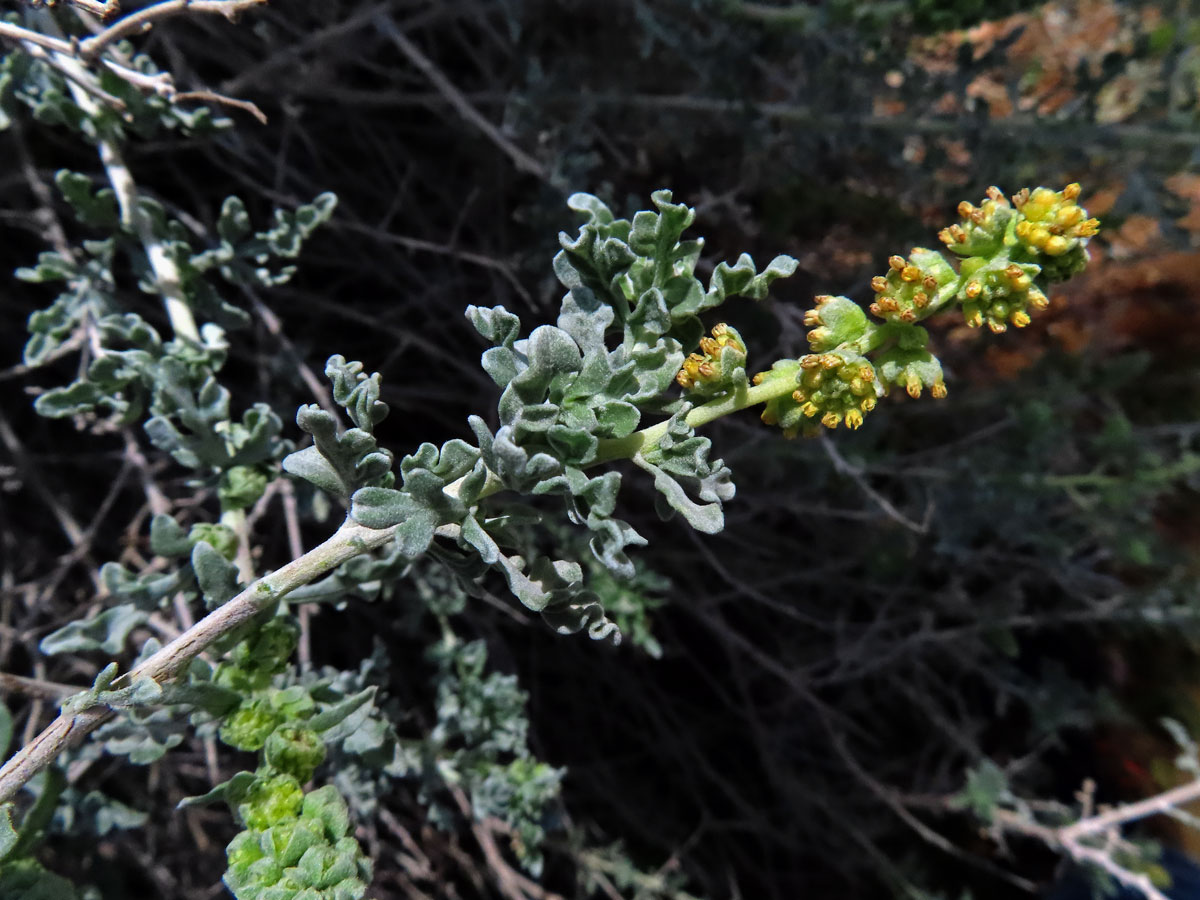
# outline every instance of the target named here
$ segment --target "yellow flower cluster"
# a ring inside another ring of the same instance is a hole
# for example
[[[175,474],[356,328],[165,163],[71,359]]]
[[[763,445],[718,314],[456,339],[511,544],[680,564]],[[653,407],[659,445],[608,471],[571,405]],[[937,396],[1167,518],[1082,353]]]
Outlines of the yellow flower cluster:
[[[849,351],[840,351],[820,354],[810,354],[800,358],[800,371],[797,378],[799,386],[792,396],[806,418],[813,419],[819,416],[822,425],[833,428],[844,422],[847,427],[855,430],[863,423],[863,414],[875,408],[879,391],[874,365],[867,358]]]
[[[1079,245],[1080,241],[1094,236],[1099,231],[1099,221],[1088,216],[1087,211],[1076,202],[1081,192],[1080,184],[1074,182],[1058,192],[1042,187],[1033,190],[1025,189],[1013,197],[1013,202],[1021,216],[1015,228],[1016,237],[1031,250],[1055,257],[1064,255]]]
[[[896,254],[888,259],[889,269],[886,275],[875,276],[870,284],[877,296],[869,308],[873,314],[887,321],[911,324],[924,317],[926,308],[935,299],[940,288],[954,279],[955,273],[939,254],[922,248],[914,248],[908,260]]]
[[[690,354],[684,361],[676,376],[677,383],[686,390],[693,390],[707,386],[716,386],[729,375],[730,361],[740,365],[745,362],[746,348],[739,333],[725,323],[719,323],[712,328],[711,336],[700,339],[699,347],[702,352]],[[729,349],[733,354],[726,354]]]

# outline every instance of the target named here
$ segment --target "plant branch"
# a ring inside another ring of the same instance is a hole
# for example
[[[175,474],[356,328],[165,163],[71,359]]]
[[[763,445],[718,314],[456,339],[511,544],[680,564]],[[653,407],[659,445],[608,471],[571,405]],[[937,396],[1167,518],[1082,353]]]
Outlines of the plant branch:
[[[65,40],[45,35],[33,30],[8,22],[0,20],[0,38],[6,38],[24,43],[33,44],[58,53],[72,54],[74,49],[71,43]]]
[[[20,693],[33,697],[57,701],[86,689],[82,687],[73,686],[4,672],[0,672],[0,692]]]
[[[373,531],[348,520],[325,542],[271,574],[254,582],[227,603],[211,613],[114,683],[116,689],[147,677],[162,683],[174,678],[191,660],[221,637],[269,609],[293,590],[329,572],[347,560],[384,545],[395,535],[396,527]],[[92,707],[76,713],[63,714],[7,761],[0,771],[0,804],[11,800],[25,783],[53,762],[60,753],[109,719],[114,714],[108,707]]]
[[[328,573],[350,559],[383,546],[392,540],[400,526],[371,530],[348,519],[329,539],[271,574],[257,580],[115,682],[115,689],[148,677],[160,683],[170,680],[186,667],[187,663],[218,639],[273,606],[292,591]],[[57,755],[104,723],[113,713],[106,707],[94,707],[71,714],[63,714],[0,768],[0,804],[10,800],[24,783],[51,764]],[[793,389],[790,384],[765,383],[711,401],[688,412],[687,422],[696,428],[725,415],[765,401]],[[665,420],[623,439],[608,441],[592,465],[621,458],[629,458],[667,432]],[[489,471],[480,499],[502,491],[504,483]],[[465,478],[444,487],[445,492],[455,496]]]
[[[196,13],[219,14],[233,22],[246,9],[265,4],[268,0],[167,0],[147,7],[121,19],[99,33],[81,42],[78,47],[78,56],[86,62],[94,61],[103,50],[114,42],[145,31],[159,21],[184,13]]]
[[[752,386],[747,389],[730,393],[693,408],[685,417],[688,424],[696,429],[716,419],[775,398],[791,394],[796,388],[795,382],[784,380]],[[640,430],[624,438],[603,440],[599,442],[595,464],[632,457],[644,447],[655,443],[668,432],[669,419]]]
[[[1111,847],[1096,847],[1083,842],[1085,837],[1114,829],[1120,824],[1158,812],[1166,812],[1164,799],[1167,795],[1178,793],[1186,799],[1171,801],[1177,803],[1200,796],[1200,780],[1138,803],[1080,820],[1072,825],[1056,828],[1032,821],[1014,811],[1001,809],[994,812],[994,824],[1001,830],[1032,837],[1052,848],[1060,850],[1076,862],[1096,866],[1122,885],[1138,891],[1148,900],[1171,900],[1168,896],[1160,891],[1146,874],[1131,871],[1113,860]],[[1137,810],[1152,805],[1156,808]]]
[[[194,317],[184,295],[181,275],[178,267],[169,255],[163,243],[155,233],[152,221],[138,204],[138,189],[116,142],[111,136],[101,134],[97,141],[99,156],[117,200],[122,226],[135,233],[142,245],[159,290],[172,328],[177,337],[199,343],[200,333]],[[96,117],[100,111],[97,102],[72,79],[68,84],[75,101],[89,116]],[[77,60],[64,54],[55,54],[63,66],[82,75],[86,73],[82,64]]]

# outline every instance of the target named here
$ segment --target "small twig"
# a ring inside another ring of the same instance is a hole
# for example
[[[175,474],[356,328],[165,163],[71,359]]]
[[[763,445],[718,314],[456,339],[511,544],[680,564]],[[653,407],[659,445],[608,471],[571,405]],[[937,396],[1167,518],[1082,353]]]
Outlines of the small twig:
[[[906,528],[918,534],[924,535],[928,530],[932,516],[933,509],[932,504],[927,506],[922,523],[917,523],[900,512],[892,503],[869,484],[860,469],[850,464],[838,451],[834,441],[830,440],[826,434],[821,435],[821,444],[838,472],[848,476],[869,498],[875,502],[886,515]]]
[[[18,693],[47,700],[57,701],[76,693],[86,690],[87,688],[74,686],[22,676],[4,672],[0,672],[0,691],[14,693]]]
[[[122,224],[136,233],[143,246],[174,332],[177,337],[197,343],[201,342],[199,330],[184,294],[181,275],[178,267],[155,232],[153,223],[138,203],[138,189],[116,143],[108,137],[101,137],[97,142],[100,158],[116,198]],[[99,112],[93,99],[73,81],[70,86],[73,98],[80,107],[93,116]],[[86,71],[76,59],[59,54],[59,60],[68,68],[82,73]],[[197,2],[216,2],[216,0],[197,0]]]
[[[41,46],[25,43],[24,48],[29,55],[42,61],[56,70],[67,79],[73,90],[81,90],[89,96],[122,113],[128,109],[124,101],[101,88],[89,71],[78,65],[68,66],[69,57],[57,54]]]
[[[220,104],[236,108],[248,113],[263,125],[268,125],[268,117],[257,105],[252,102],[231,97],[206,89],[188,91],[173,94],[173,101],[197,100],[203,102]]]
[[[1064,840],[1075,840],[1084,836],[1113,829],[1137,820],[1157,814],[1164,814],[1169,808],[1183,806],[1192,801],[1200,798],[1200,778],[1137,802],[1118,806],[1104,812],[1082,819],[1059,830]]]
[[[36,45],[51,51],[67,54],[73,53],[73,47],[68,41],[42,34],[38,32],[0,19],[0,37],[21,42],[28,45]]]
[[[508,156],[518,170],[528,173],[544,181],[549,181],[549,174],[543,165],[516,145],[474,107],[466,97],[408,37],[389,19],[379,15],[375,21],[377,29],[395,44],[401,52],[433,85],[437,90],[466,121],[477,128]]]
[[[144,73],[116,61],[106,58],[99,61],[107,68],[120,77],[140,90],[160,96],[168,100],[172,99],[176,94],[172,75],[168,72]]]
[[[164,0],[166,1],[142,9],[121,19],[98,34],[81,42],[78,49],[79,57],[88,62],[93,61],[110,44],[132,35],[143,32],[159,21],[184,13],[202,13],[223,15],[232,22],[246,9],[265,4],[267,0]]]
[[[1120,884],[1139,891],[1146,900],[1171,900],[1155,887],[1148,875],[1130,871],[1119,864],[1111,857],[1112,847],[1093,847],[1081,842],[1082,834],[1092,832],[1095,828],[1092,823],[1105,817],[1104,815],[1082,820],[1070,826],[1055,828],[1031,821],[1010,810],[999,809],[993,813],[993,823],[1003,830],[1035,838],[1053,849],[1059,849],[1076,862],[1093,865],[1104,871]],[[1081,833],[1073,830],[1086,823],[1087,827]]]
[[[493,836],[490,821],[476,821],[469,800],[461,788],[456,786],[448,787],[464,817],[468,820],[472,831],[483,853],[489,869],[495,877],[497,890],[508,900],[526,900],[530,898],[537,900],[564,900],[561,896],[547,891],[535,882],[515,870],[504,858]]]
[[[80,0],[66,0],[64,1],[98,17],[103,21],[120,12],[119,0]],[[51,5],[44,0],[31,0],[32,6]]]

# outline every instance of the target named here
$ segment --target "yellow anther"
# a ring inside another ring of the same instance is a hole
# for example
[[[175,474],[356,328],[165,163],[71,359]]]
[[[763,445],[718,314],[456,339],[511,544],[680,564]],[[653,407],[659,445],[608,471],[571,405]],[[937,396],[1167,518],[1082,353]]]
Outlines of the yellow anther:
[[[805,311],[803,321],[805,326],[812,327],[820,324],[820,314],[818,310],[814,309]]]
[[[841,417],[838,413],[831,411],[825,413],[821,420],[821,424],[829,428],[836,428],[841,421]]]
[[[877,402],[875,397],[868,396],[862,399],[859,405],[862,411],[869,412],[875,408]]]
[[[891,268],[897,271],[902,271],[906,266],[906,262],[903,257],[897,255],[889,256],[888,263]]]
[[[1019,310],[1011,314],[1010,320],[1015,327],[1022,328],[1030,324],[1031,320],[1030,316],[1023,311]]]
[[[888,289],[888,282],[884,276],[874,276],[870,283],[873,290],[877,293],[882,293]]]
[[[810,354],[800,358],[800,364],[803,369],[813,369],[819,365],[819,358],[815,355]]]
[[[922,386],[919,380],[914,376],[909,376],[906,381],[906,391],[913,399],[920,397]]]
[[[754,375],[751,380],[753,385],[757,385],[761,384],[764,380],[767,373],[765,372],[761,372]]]
[[[1083,218],[1084,212],[1082,208],[1076,205],[1062,207],[1055,215],[1055,224],[1064,228],[1069,228],[1078,224]]]
[[[1007,205],[1007,201],[999,187],[993,185],[988,187],[986,191],[987,197],[998,204],[1003,205]]]
[[[928,305],[929,299],[928,295],[922,291],[918,291],[913,294],[912,301],[917,308],[923,308]]]
[[[804,415],[809,418],[815,417],[820,411],[819,407],[810,401],[803,404],[801,410]]]
[[[862,413],[857,410],[852,409],[846,413],[845,420],[847,427],[856,430],[862,425],[864,419]]]
[[[934,291],[937,289],[938,285],[937,279],[932,275],[928,275],[922,280],[922,285],[926,291]]]
[[[974,205],[967,201],[961,201],[957,207],[957,211],[960,217],[965,219],[970,218],[975,209]]]
[[[819,359],[821,367],[825,369],[834,369],[841,365],[842,361],[839,357],[833,354],[824,354]]]
[[[931,395],[936,399],[944,399],[948,393],[944,382],[939,380],[932,385],[930,389]]]
[[[699,346],[701,351],[707,355],[711,356],[715,356],[721,351],[721,345],[714,339],[709,337],[705,337],[700,339]]]
[[[988,325],[991,331],[998,334],[1007,331],[1007,326],[1004,322],[993,319],[988,319]]]
[[[1063,198],[1069,201],[1073,201],[1079,197],[1081,193],[1081,187],[1079,183],[1072,183],[1063,188],[1062,194]]]
[[[1028,297],[1028,303],[1036,309],[1043,310],[1048,307],[1049,301],[1045,294],[1036,287],[1030,290]]]
[[[982,294],[983,288],[981,283],[977,281],[970,281],[967,285],[964,291],[965,294],[968,299],[973,300],[977,299]]]
[[[1059,235],[1049,235],[1046,239],[1042,246],[1043,251],[1052,256],[1056,256],[1061,255],[1070,249],[1071,243],[1069,239]]]
[[[920,269],[912,265],[905,265],[900,271],[900,277],[903,281],[911,283],[918,280],[922,274]]]

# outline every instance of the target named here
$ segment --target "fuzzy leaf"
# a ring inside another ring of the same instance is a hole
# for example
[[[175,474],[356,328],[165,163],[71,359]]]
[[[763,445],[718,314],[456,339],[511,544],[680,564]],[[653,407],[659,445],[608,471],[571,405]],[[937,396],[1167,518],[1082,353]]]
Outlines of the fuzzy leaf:
[[[108,654],[116,654],[121,652],[131,631],[148,620],[148,615],[132,604],[123,604],[104,610],[92,619],[74,621],[60,628],[43,638],[38,646],[45,655],[101,650]]]
[[[231,563],[216,549],[206,542],[197,542],[192,550],[191,561],[198,585],[208,608],[214,609],[229,601],[239,592],[237,567]]]
[[[325,491],[338,496],[344,492],[344,486],[337,472],[314,445],[290,454],[282,461],[282,468],[291,475],[306,480]]]

